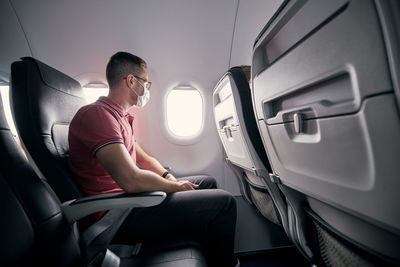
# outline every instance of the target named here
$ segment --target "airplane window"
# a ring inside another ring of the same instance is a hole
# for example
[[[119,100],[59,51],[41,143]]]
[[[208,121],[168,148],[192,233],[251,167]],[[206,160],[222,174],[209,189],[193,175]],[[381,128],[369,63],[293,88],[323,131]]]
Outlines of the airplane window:
[[[203,101],[202,97],[200,93],[197,89],[190,87],[177,87],[169,92],[167,99],[166,105],[167,125],[171,133],[178,137],[193,137],[199,134],[202,127],[203,119]]]
[[[7,85],[0,85],[1,99],[6,118],[6,120],[9,126],[11,132],[14,137],[16,142],[26,158],[27,158],[26,154],[24,150],[21,142],[18,136],[13,117],[11,111],[9,93],[9,86]]]
[[[83,86],[83,90],[87,101],[87,103],[92,103],[96,101],[100,96],[107,96],[108,94],[109,88],[105,87],[105,85],[101,84],[99,85],[95,84],[89,84],[85,86]]]
[[[15,137],[17,136],[17,132],[12,115],[10,106],[9,95],[9,86],[7,85],[2,85],[0,88],[1,96],[4,110],[6,117],[6,119],[12,133]]]

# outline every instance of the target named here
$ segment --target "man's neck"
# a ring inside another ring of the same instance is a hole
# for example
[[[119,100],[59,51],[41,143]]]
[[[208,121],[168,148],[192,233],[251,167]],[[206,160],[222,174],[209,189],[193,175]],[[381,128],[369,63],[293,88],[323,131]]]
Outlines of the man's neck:
[[[125,111],[127,111],[134,105],[130,103],[129,102],[129,96],[125,96],[127,95],[121,93],[116,90],[111,91],[110,89],[108,96],[108,97],[116,103],[120,105]]]

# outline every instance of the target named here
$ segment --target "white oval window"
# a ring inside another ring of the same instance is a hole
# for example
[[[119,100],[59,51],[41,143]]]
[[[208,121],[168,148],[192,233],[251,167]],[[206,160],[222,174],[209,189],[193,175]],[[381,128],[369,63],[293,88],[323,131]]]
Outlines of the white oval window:
[[[199,134],[201,130],[203,122],[203,100],[201,95],[199,91],[192,87],[177,87],[170,91],[167,97],[166,106],[167,127],[171,133],[178,137],[193,137]]]

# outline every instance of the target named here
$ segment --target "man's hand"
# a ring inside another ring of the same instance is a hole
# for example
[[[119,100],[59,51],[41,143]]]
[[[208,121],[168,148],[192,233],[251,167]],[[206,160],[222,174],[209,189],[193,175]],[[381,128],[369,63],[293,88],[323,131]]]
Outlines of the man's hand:
[[[176,183],[176,192],[181,191],[195,190],[195,189],[199,186],[188,181],[179,181],[174,183]]]

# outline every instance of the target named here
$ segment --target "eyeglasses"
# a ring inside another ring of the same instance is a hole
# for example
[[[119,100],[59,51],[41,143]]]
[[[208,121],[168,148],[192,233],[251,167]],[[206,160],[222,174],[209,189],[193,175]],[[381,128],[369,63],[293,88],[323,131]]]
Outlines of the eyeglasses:
[[[151,82],[144,79],[135,75],[132,75],[135,77],[139,84],[141,84],[144,88],[149,89],[150,89],[151,85]],[[138,79],[143,81],[143,84],[138,81]]]

